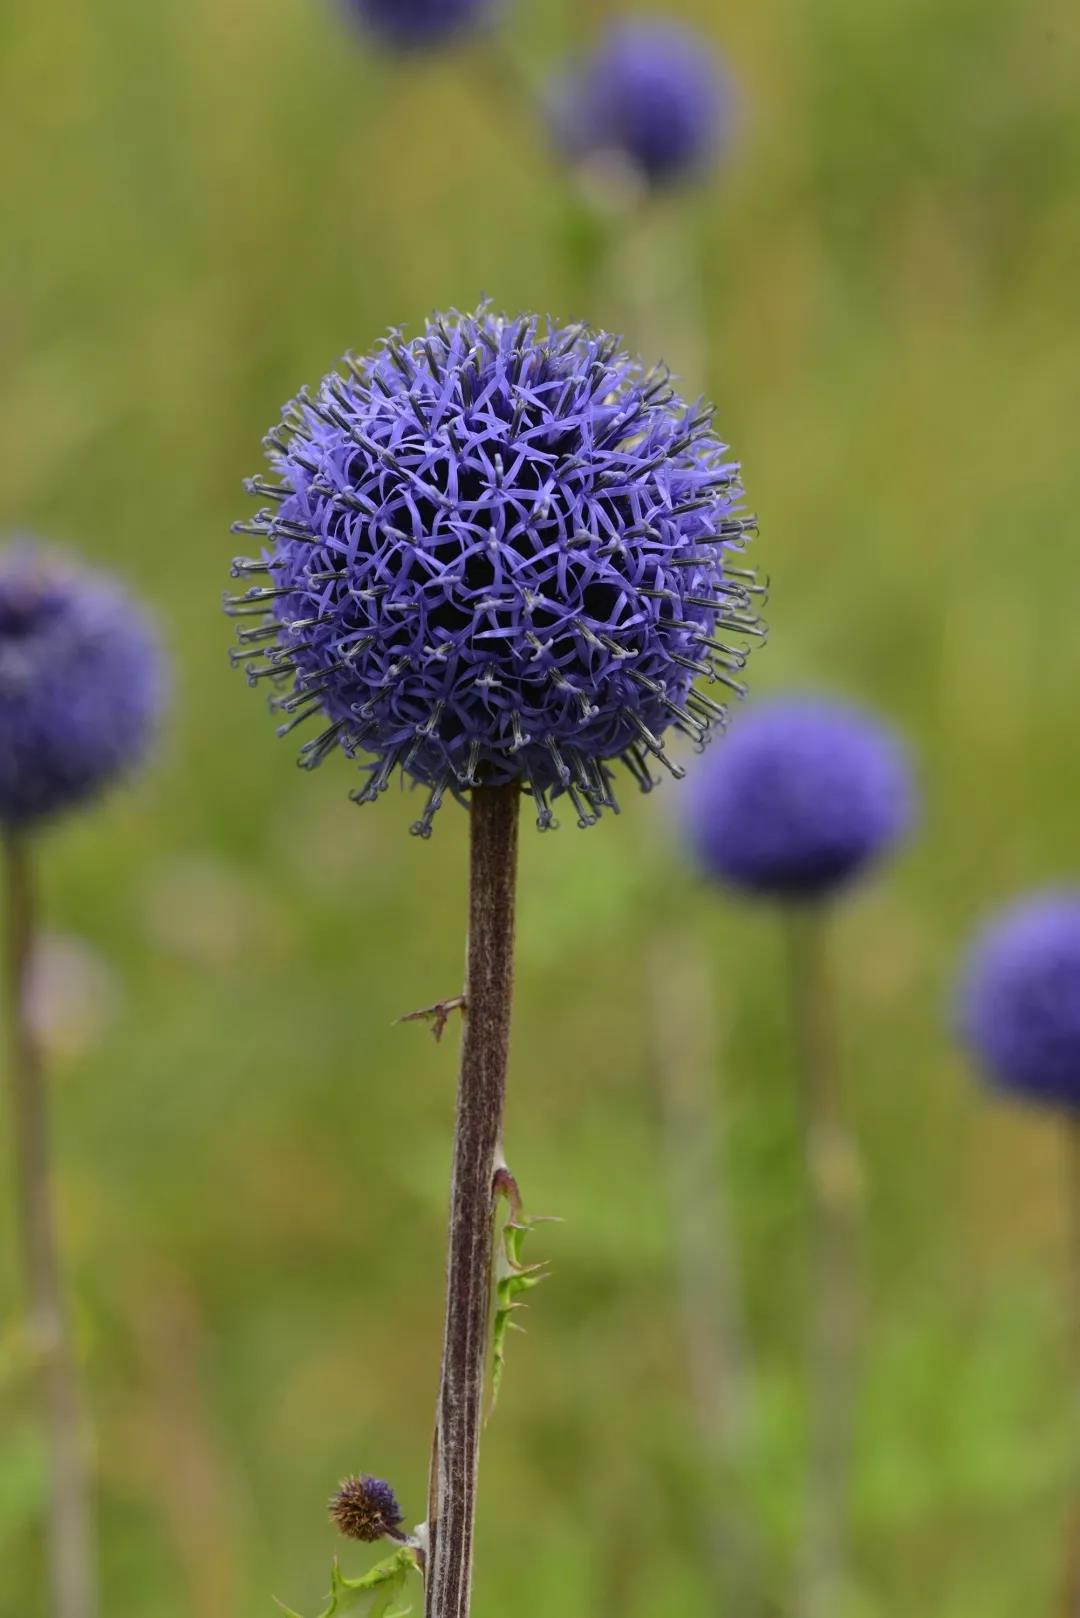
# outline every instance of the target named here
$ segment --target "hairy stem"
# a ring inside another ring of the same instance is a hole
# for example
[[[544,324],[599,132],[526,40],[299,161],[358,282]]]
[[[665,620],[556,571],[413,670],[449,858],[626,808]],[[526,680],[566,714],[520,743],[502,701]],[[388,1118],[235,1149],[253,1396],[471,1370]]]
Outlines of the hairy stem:
[[[85,1419],[62,1292],[53,1207],[46,1097],[40,1059],[27,1014],[27,989],[34,937],[34,892],[28,845],[23,835],[8,830],[3,843],[6,923],[4,970],[5,1017],[9,1044],[9,1076],[17,1231],[24,1288],[27,1335],[38,1371],[49,1466],[48,1558],[51,1590],[50,1618],[91,1618],[96,1606]]]
[[[838,1080],[831,988],[827,969],[825,915],[819,907],[795,910],[788,919],[790,987],[794,1044],[804,1123],[804,1144],[810,1199],[810,1326],[808,1376],[810,1437],[803,1537],[796,1610],[800,1618],[834,1618],[847,1576],[847,1524],[858,1329],[857,1237],[861,1179],[856,1146],[846,1122]]]
[[[1073,1412],[1077,1434],[1080,1435],[1080,1116],[1071,1113],[1064,1122],[1066,1158],[1065,1171],[1065,1191],[1067,1210],[1067,1296],[1070,1358],[1075,1389]],[[1072,1495],[1067,1523],[1066,1570],[1064,1618],[1080,1618],[1080,1463],[1076,1463],[1071,1481]]]
[[[465,1007],[452,1174],[446,1308],[429,1505],[425,1618],[466,1618],[469,1612],[479,1440],[489,1333],[495,1199],[493,1181],[500,1157],[512,1001],[514,916],[520,787],[514,784],[473,788],[470,815],[470,895]]]

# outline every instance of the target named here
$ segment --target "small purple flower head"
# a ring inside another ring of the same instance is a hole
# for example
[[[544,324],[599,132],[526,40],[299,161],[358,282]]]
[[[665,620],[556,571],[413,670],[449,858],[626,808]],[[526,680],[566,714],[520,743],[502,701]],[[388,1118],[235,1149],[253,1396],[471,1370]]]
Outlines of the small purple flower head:
[[[540,826],[553,823],[547,795],[566,793],[583,825],[615,803],[610,762],[621,758],[643,789],[652,785],[651,756],[681,774],[667,758],[663,733],[673,726],[699,742],[725,708],[692,685],[695,674],[737,690],[746,652],[728,638],[760,635],[754,575],[732,564],[754,523],[740,511],[738,468],[712,430],[710,410],[679,400],[664,369],[645,373],[609,336],[526,317],[508,321],[482,308],[476,315],[435,317],[412,342],[393,333],[368,360],[355,360],[286,407],[281,427],[267,440],[274,478],[250,480],[249,491],[272,503],[238,528],[262,540],[261,557],[235,561],[233,575],[268,574],[268,581],[225,600],[241,623],[233,660],[277,684],[282,735],[306,717],[322,714],[330,725],[303,747],[300,763],[311,767],[336,748],[372,756],[357,801],[374,800],[397,768],[429,789],[428,803],[413,830],[424,837],[447,790],[461,797],[474,784],[520,780],[535,800]]]
[[[824,898],[885,854],[903,835],[913,819],[914,792],[904,748],[875,718],[849,706],[824,699],[799,697],[771,700],[740,720],[723,747],[708,755],[688,796],[685,828],[703,866],[719,880],[761,895],[792,901]]]
[[[708,42],[690,30],[667,20],[635,20],[611,25],[589,60],[563,74],[554,87],[549,110],[551,129],[558,145],[576,160],[612,153],[625,159],[654,187],[674,183],[702,169],[716,156],[727,134],[730,112],[730,92]]]
[[[407,52],[439,47],[466,33],[477,29],[489,21],[503,0],[345,0],[359,16],[361,22],[378,41],[390,49]]]
[[[1080,888],[1040,894],[1021,901],[991,923],[975,941],[964,972],[957,1000],[958,1031],[991,1082],[1039,1103],[1080,1111]]]
[[[143,613],[109,578],[77,568],[64,560],[20,543],[0,558],[0,823],[24,827],[91,798],[138,762],[154,733],[163,699],[163,672],[157,637]]]
[[[344,1536],[363,1542],[372,1543],[384,1537],[398,1538],[403,1517],[393,1490],[387,1482],[367,1475],[346,1477],[330,1501],[328,1509],[332,1522]]]

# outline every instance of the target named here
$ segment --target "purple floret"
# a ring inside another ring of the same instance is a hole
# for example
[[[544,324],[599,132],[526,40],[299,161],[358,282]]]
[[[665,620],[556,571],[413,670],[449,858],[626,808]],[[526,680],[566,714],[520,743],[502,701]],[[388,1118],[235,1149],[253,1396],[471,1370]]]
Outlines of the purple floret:
[[[991,923],[976,940],[968,960],[958,997],[957,1020],[961,1035],[991,1083],[1045,1104],[1080,1110],[1080,889],[1040,894],[1021,901]]]
[[[438,46],[488,22],[504,0],[345,0],[359,16],[365,27],[386,46],[398,50],[415,50]]]
[[[88,800],[139,761],[155,731],[163,700],[163,668],[157,638],[145,615],[113,581],[21,543],[0,559],[0,822],[22,827]]]
[[[697,856],[710,875],[740,888],[779,900],[819,899],[854,878],[887,852],[908,829],[913,816],[914,794],[906,753],[892,733],[871,716],[849,706],[822,699],[798,697],[770,701],[741,718],[723,747],[711,751],[696,775],[686,802],[686,830]]]
[[[336,748],[372,756],[357,801],[374,800],[397,768],[429,788],[429,801],[414,830],[425,836],[444,794],[519,778],[535,798],[540,825],[552,823],[546,795],[566,793],[584,825],[615,804],[609,762],[621,758],[642,787],[652,785],[650,757],[668,764],[663,735],[673,725],[699,742],[725,707],[692,686],[696,674],[741,692],[742,637],[760,635],[754,576],[731,564],[753,526],[742,510],[738,468],[712,430],[710,410],[681,402],[663,368],[646,374],[606,334],[481,312],[433,319],[412,342],[393,333],[369,360],[353,361],[289,405],[268,444],[274,478],[251,480],[249,491],[273,503],[240,529],[263,539],[262,557],[236,561],[234,573],[268,573],[270,581],[227,599],[228,610],[242,619],[234,660],[248,664],[250,678],[292,683],[274,700],[288,730],[304,717],[324,714],[330,726],[303,748],[300,762],[312,766]]]
[[[669,184],[700,170],[716,157],[727,134],[730,117],[730,92],[709,43],[691,30],[667,21],[637,20],[612,24],[589,59],[563,74],[550,96],[550,122],[556,142],[578,160],[607,153],[625,158],[653,185]]]

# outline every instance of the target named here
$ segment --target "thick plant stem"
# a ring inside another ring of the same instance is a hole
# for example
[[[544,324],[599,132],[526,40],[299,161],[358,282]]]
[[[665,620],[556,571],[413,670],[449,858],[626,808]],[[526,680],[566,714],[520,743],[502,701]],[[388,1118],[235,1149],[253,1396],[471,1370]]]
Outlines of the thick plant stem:
[[[1066,1158],[1065,1169],[1065,1193],[1067,1213],[1067,1293],[1070,1361],[1075,1391],[1073,1412],[1075,1430],[1080,1443],[1080,1116],[1072,1113],[1064,1121]],[[1064,1618],[1080,1618],[1080,1460],[1074,1462],[1071,1482],[1072,1492],[1067,1523],[1066,1569]]]
[[[495,1200],[494,1175],[499,1165],[511,1017],[516,869],[520,787],[513,784],[473,788],[470,815],[470,895],[465,1007],[452,1174],[445,1324],[429,1504],[425,1618],[466,1618],[469,1613],[479,1440],[489,1334]]]
[[[857,1243],[861,1180],[856,1146],[846,1122],[840,1088],[826,953],[826,916],[818,906],[795,909],[788,918],[790,992],[810,1201],[810,1311],[808,1377],[810,1436],[803,1535],[795,1611],[799,1618],[835,1618],[843,1597],[848,1565],[847,1528],[859,1314]]]
[[[87,1446],[83,1406],[62,1292],[52,1193],[47,1105],[40,1059],[27,1014],[27,982],[34,940],[34,893],[29,848],[23,835],[9,830],[4,839],[5,923],[4,997],[9,1053],[9,1083],[18,1238],[24,1290],[27,1336],[38,1372],[49,1469],[50,1502],[47,1532],[51,1597],[50,1618],[92,1618],[96,1604],[91,1530]]]

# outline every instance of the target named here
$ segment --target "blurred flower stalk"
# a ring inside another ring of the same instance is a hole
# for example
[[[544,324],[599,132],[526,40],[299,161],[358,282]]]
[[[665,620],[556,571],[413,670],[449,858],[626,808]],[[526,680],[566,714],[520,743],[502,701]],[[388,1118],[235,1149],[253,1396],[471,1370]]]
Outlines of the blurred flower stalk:
[[[1065,1618],[1080,1616],[1080,889],[1067,887],[1026,896],[992,919],[971,945],[957,996],[956,1020],[961,1037],[987,1082],[997,1091],[1055,1114],[1062,1134],[1062,1198],[1065,1233],[1065,1294],[1068,1342],[1074,1377],[1073,1422],[1077,1457],[1071,1480],[1073,1497],[1066,1527]]]
[[[691,29],[661,16],[642,16],[609,22],[587,54],[566,64],[551,80],[544,100],[549,136],[558,155],[574,169],[595,284],[589,294],[619,318],[635,345],[646,352],[660,354],[696,387],[704,375],[705,320],[697,219],[686,204],[728,154],[734,133],[735,99],[731,83],[710,42]]]
[[[161,665],[154,635],[141,613],[111,582],[21,544],[0,560],[0,805],[4,906],[3,985],[17,1230],[28,1346],[38,1373],[49,1475],[47,1550],[50,1618],[93,1618],[97,1605],[90,1480],[89,1433],[63,1281],[58,1239],[48,1109],[42,1059],[40,981],[43,951],[34,874],[34,844],[41,825],[54,816],[87,805],[115,778],[135,765],[152,739],[161,703]]]
[[[704,1575],[709,1579],[715,1613],[733,1612],[749,1618],[766,1613],[764,1549],[758,1527],[740,1489],[760,1436],[742,1300],[741,1276],[728,1193],[725,1116],[714,1077],[717,1020],[713,1011],[717,996],[705,953],[687,945],[681,927],[660,932],[647,964],[653,1004],[654,1062],[660,1099],[684,1353],[697,1443],[707,1474],[698,1504]]]
[[[832,910],[846,888],[896,845],[912,824],[914,797],[905,755],[891,734],[872,717],[833,701],[796,697],[769,701],[740,719],[724,747],[709,755],[687,798],[686,833],[705,871],[722,885],[780,906],[785,928],[794,1074],[802,1120],[803,1158],[809,1193],[809,1341],[807,1383],[810,1428],[802,1545],[794,1610],[804,1618],[833,1618],[843,1602],[850,1577],[847,1534],[854,1398],[857,1386],[859,1324],[858,1247],[863,1175],[841,1083],[835,1001],[827,944]]]

